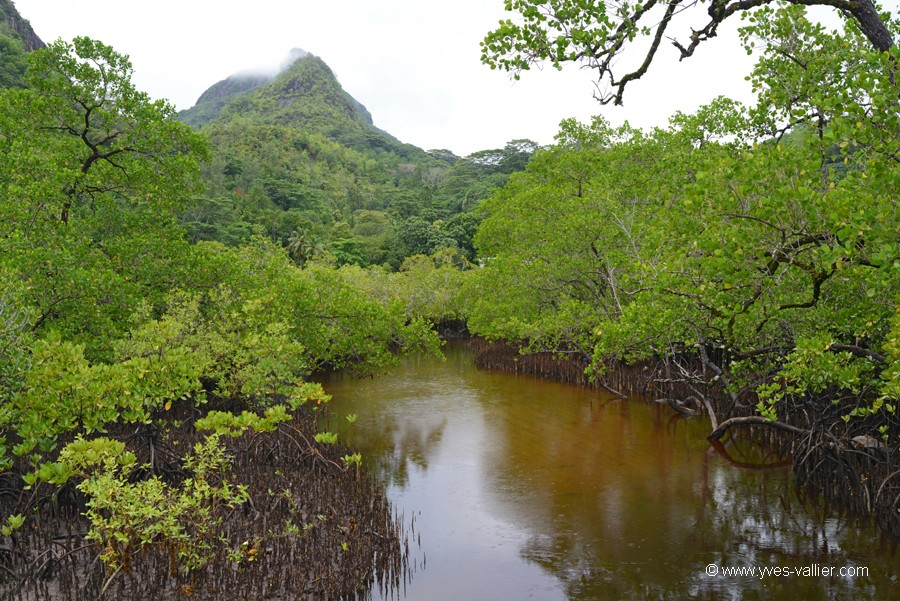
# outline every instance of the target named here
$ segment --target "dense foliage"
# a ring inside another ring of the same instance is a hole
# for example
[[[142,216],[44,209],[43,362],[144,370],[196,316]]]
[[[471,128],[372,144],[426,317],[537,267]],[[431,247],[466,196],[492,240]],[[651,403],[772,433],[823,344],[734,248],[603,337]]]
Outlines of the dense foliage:
[[[241,247],[206,241],[191,245],[179,220],[200,191],[200,162],[210,155],[206,139],[175,119],[173,107],[133,88],[129,60],[98,41],[77,37],[71,44],[60,41],[32,54],[24,87],[0,90],[0,405],[0,494],[12,501],[3,505],[3,535],[15,537],[15,529],[42,518],[41,507],[56,506],[60,491],[78,491],[86,501],[89,532],[113,578],[143,550],[161,546],[172,552],[174,572],[186,573],[203,565],[224,541],[217,528],[226,513],[248,499],[237,475],[232,473],[223,438],[270,431],[300,415],[313,413],[327,399],[320,386],[303,381],[314,369],[346,367],[368,373],[393,363],[394,351],[413,348],[437,349],[437,339],[422,318],[400,306],[374,301],[358,283],[356,274],[321,263],[299,268],[285,249],[264,237],[250,237]],[[205,434],[194,447],[138,456],[133,446],[147,439],[153,449],[187,421]],[[323,435],[316,443],[333,444],[333,435]]]
[[[798,407],[817,413],[836,403],[848,424],[846,431],[896,446],[900,323],[900,209],[898,203],[900,124],[895,50],[876,52],[854,18],[847,18],[843,31],[830,31],[807,18],[803,7],[788,4],[756,10],[740,33],[747,49],[761,55],[751,76],[758,102],[751,110],[721,98],[693,115],[674,115],[668,127],[642,133],[626,126],[615,130],[599,117],[588,125],[565,122],[555,146],[536,154],[526,170],[485,203],[486,217],[475,241],[487,264],[469,285],[469,329],[492,338],[519,341],[526,346],[589,357],[598,376],[611,359],[664,361],[668,380],[680,379],[703,396],[710,386],[724,382],[738,407],[752,398],[758,413],[772,421]],[[898,24],[884,17],[895,36]]]
[[[215,556],[223,515],[248,498],[225,452],[225,439],[273,431],[328,401],[321,387],[303,381],[314,370],[346,367],[370,374],[392,363],[395,350],[439,348],[433,324],[465,320],[473,333],[586,359],[598,379],[611,362],[651,360],[667,365],[667,378],[685,381],[700,396],[723,385],[737,408],[751,400],[757,414],[773,423],[798,410],[817,415],[837,407],[841,418],[827,426],[829,436],[865,434],[865,447],[896,448],[900,394],[900,122],[895,49],[879,53],[853,17],[835,32],[807,19],[803,7],[789,4],[753,12],[741,34],[748,51],[760,53],[752,75],[758,102],[750,109],[722,97],[692,115],[673,115],[668,127],[645,132],[595,118],[589,125],[565,120],[554,146],[540,150],[526,139],[461,158],[445,150],[425,153],[381,133],[317,57],[303,56],[276,78],[234,87],[188,119],[202,126],[198,133],[177,119],[172,107],[133,88],[129,59],[93,39],[58,42],[25,58],[20,41],[1,32],[0,100],[0,486],[0,493],[19,500],[3,507],[1,534],[7,538],[57,502],[61,491],[77,491],[111,580],[147,547],[164,546],[184,574]],[[184,425],[188,419],[200,441],[167,459],[138,456],[132,443]],[[895,36],[899,25],[885,15],[883,24]],[[321,432],[315,443],[332,444],[334,435]],[[306,454],[321,457],[311,442]]]
[[[194,107],[181,113],[178,118],[201,129],[214,145],[214,159],[202,170],[207,189],[183,215],[192,239],[237,244],[259,234],[288,249],[291,257],[300,265],[314,256],[339,264],[379,265],[396,271],[406,257],[418,254],[430,255],[443,249],[456,249],[473,261],[472,235],[480,220],[476,206],[491,190],[504,184],[509,174],[521,170],[538,146],[529,140],[513,140],[502,149],[481,151],[463,159],[448,151],[425,151],[400,142],[374,126],[366,109],[342,89],[328,66],[320,58],[304,53],[275,77],[237,75],[211,86]]]

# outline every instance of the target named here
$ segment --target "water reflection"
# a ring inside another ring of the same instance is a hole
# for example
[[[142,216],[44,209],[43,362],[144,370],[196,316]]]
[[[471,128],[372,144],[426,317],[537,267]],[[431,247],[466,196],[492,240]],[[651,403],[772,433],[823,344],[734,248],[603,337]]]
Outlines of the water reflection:
[[[360,419],[345,434],[387,484],[396,505],[415,517],[422,544],[420,563],[427,563],[408,588],[408,599],[777,599],[891,598],[897,578],[894,549],[873,530],[798,501],[788,468],[738,469],[733,463],[757,465],[771,461],[751,445],[728,448],[729,461],[706,444],[707,423],[675,419],[667,408],[617,400],[577,388],[505,374],[478,372],[464,347],[452,347],[445,362],[426,358],[408,359],[393,375],[373,380],[336,379],[327,384],[336,414],[357,413]],[[861,566],[869,569],[868,577],[737,576],[711,577],[704,571],[711,562],[724,568],[763,566]]]

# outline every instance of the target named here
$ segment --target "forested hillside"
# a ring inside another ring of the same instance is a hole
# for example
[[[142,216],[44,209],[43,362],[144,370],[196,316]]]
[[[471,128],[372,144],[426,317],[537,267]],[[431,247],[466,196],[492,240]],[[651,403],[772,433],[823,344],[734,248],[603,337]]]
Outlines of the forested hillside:
[[[337,264],[380,265],[396,271],[406,257],[418,254],[430,255],[446,249],[458,253],[460,261],[475,259],[471,240],[480,218],[476,208],[491,190],[504,184],[509,174],[521,170],[538,146],[529,140],[512,141],[502,149],[481,151],[463,159],[446,150],[426,151],[401,142],[375,127],[369,111],[342,89],[331,69],[318,57],[294,49],[279,75],[237,74],[211,86],[192,108],[180,113],[179,118],[203,132],[212,145],[213,158],[203,169],[205,191],[185,213],[184,219],[192,240],[215,240],[230,244],[245,242],[253,235],[262,235],[285,247],[298,265],[318,255]]]
[[[0,0],[0,88],[11,87],[19,87],[23,85],[25,72],[27,64],[26,53],[44,47],[44,43],[33,30],[27,20],[23,19],[10,0]]]
[[[375,298],[355,282],[356,274],[321,263],[300,268],[280,244],[251,232],[239,247],[212,241],[190,241],[181,221],[204,189],[199,166],[212,156],[209,140],[176,120],[172,106],[133,87],[130,61],[99,41],[79,38],[30,53],[23,86],[0,89],[0,487],[2,534],[16,552],[3,551],[2,596],[12,595],[24,581],[37,590],[46,585],[47,564],[41,560],[59,529],[82,533],[65,540],[73,560],[56,577],[82,579],[94,597],[121,581],[123,569],[146,586],[176,587],[206,575],[214,588],[222,581],[204,566],[255,560],[256,544],[293,553],[303,546],[299,529],[333,541],[328,546],[311,545],[306,552],[319,558],[331,555],[329,576],[317,585],[323,591],[368,586],[373,545],[383,546],[385,560],[396,570],[400,551],[389,508],[357,474],[360,457],[336,447],[334,434],[316,431],[315,415],[328,399],[321,387],[304,381],[312,371],[345,367],[367,374],[385,368],[405,349],[438,349],[435,333],[405,305]],[[283,494],[328,517],[296,524]],[[290,566],[275,553],[265,555],[265,571]],[[263,529],[253,516],[265,515],[282,522],[274,529]],[[346,524],[371,522],[371,528],[347,535]],[[72,598],[85,598],[81,584],[62,589]],[[284,489],[271,490],[272,478],[284,478]],[[221,536],[227,521],[230,537]]]
[[[848,12],[835,32],[810,19],[801,3],[762,6],[745,21],[740,41],[759,60],[750,76],[757,98],[751,107],[723,98],[650,131],[566,119],[550,148],[523,139],[461,158],[446,150],[420,150],[383,132],[319,57],[295,50],[277,75],[238,74],[213,85],[184,113],[134,87],[130,59],[95,39],[59,40],[45,48],[7,0],[0,0],[0,499],[0,591],[14,591],[26,581],[39,588],[54,568],[41,563],[62,530],[71,533],[74,573],[90,570],[95,598],[143,564],[168,575],[161,587],[218,581],[209,565],[250,568],[259,549],[276,548],[266,565],[290,575],[295,543],[337,575],[323,598],[372,583],[372,545],[395,540],[390,511],[360,474],[361,456],[337,447],[335,435],[316,429],[316,417],[328,397],[308,376],[329,368],[376,374],[406,350],[440,351],[436,324],[465,321],[471,333],[533,353],[571,359],[600,385],[617,368],[638,366],[647,390],[680,390],[679,398],[660,399],[686,415],[709,417],[714,441],[740,425],[781,432],[805,482],[826,491],[900,535],[900,419],[900,119],[896,45],[880,48],[872,37],[883,29],[896,39],[900,25],[891,13],[876,14],[881,30]],[[512,70],[585,58],[601,68],[639,33],[632,26],[645,13],[603,19],[598,3],[567,0],[552,37],[538,0],[515,4],[529,28],[503,23],[484,43],[485,62]],[[607,100],[621,102],[625,79]]]

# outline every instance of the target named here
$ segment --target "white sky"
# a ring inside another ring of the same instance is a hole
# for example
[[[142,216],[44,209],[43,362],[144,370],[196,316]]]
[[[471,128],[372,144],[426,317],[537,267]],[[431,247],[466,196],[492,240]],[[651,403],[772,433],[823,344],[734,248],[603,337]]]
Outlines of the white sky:
[[[45,42],[85,35],[101,40],[132,58],[135,84],[155,98],[168,98],[179,109],[189,108],[207,87],[237,71],[280,62],[294,46],[320,56],[333,70],[344,88],[368,108],[377,126],[402,140],[426,149],[446,148],[462,156],[481,149],[501,147],[511,139],[530,138],[541,144],[551,143],[561,120],[572,116],[586,122],[593,114],[602,114],[615,124],[626,120],[643,127],[664,124],[675,110],[689,111],[721,94],[749,101],[749,86],[744,80],[753,62],[737,44],[736,21],[721,29],[719,37],[700,46],[693,58],[677,63],[677,50],[667,43],[660,47],[657,62],[643,79],[628,85],[624,107],[602,106],[593,99],[593,72],[572,67],[560,73],[550,67],[525,73],[516,83],[505,72],[493,71],[480,63],[480,41],[501,19],[513,16],[503,11],[503,0],[253,0],[194,0],[141,2],[122,0],[13,0],[17,8]],[[705,23],[695,20],[691,24],[698,28]]]

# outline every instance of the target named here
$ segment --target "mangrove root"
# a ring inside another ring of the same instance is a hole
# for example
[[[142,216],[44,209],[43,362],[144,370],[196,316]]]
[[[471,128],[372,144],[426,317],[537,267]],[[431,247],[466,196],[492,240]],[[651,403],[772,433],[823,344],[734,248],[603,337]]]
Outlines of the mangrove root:
[[[729,429],[735,426],[744,426],[759,425],[766,426],[799,435],[808,434],[808,431],[785,423],[775,421],[771,421],[761,416],[748,416],[744,417],[737,417],[728,419],[723,422],[708,435],[707,440],[714,441],[720,440]]]

